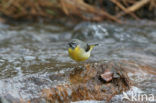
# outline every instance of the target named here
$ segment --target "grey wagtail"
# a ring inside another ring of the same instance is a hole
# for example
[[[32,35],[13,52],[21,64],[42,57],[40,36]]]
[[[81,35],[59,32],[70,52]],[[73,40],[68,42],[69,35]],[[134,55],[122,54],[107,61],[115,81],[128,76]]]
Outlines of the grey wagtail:
[[[94,47],[98,45],[98,44],[89,45],[89,44],[77,39],[75,39],[71,40],[68,44],[69,45],[68,52],[70,57],[74,60],[78,62],[87,60],[90,56],[91,52]]]

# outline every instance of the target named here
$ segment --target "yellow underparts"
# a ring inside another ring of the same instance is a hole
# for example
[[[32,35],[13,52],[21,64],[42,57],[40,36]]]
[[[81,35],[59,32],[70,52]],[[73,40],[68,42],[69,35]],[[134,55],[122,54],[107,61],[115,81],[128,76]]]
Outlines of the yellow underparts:
[[[90,50],[87,52],[83,49],[78,46],[74,49],[70,48],[68,49],[69,55],[72,59],[78,62],[86,60],[90,57],[90,53],[94,46],[91,46]]]

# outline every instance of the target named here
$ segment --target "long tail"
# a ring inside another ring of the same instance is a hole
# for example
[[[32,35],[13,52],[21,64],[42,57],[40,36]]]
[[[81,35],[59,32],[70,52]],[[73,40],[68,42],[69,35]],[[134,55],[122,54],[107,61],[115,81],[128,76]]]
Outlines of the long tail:
[[[89,45],[91,50],[96,46],[100,45],[98,44],[91,44],[93,45]]]

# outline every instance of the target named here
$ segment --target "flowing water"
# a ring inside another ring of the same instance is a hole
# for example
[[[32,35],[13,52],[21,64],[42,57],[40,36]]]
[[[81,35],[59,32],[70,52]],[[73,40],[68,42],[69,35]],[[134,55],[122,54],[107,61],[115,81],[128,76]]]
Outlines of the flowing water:
[[[39,97],[42,89],[47,88],[53,87],[59,84],[63,84],[69,82],[64,78],[55,76],[56,73],[65,74],[69,71],[73,69],[73,65],[76,63],[68,57],[67,48],[67,42],[74,38],[78,38],[90,43],[98,43],[100,46],[95,47],[90,58],[85,62],[91,62],[118,60],[130,60],[135,61],[142,64],[147,64],[151,66],[156,69],[156,22],[144,21],[129,21],[129,23],[123,24],[119,24],[107,22],[99,23],[84,22],[77,24],[68,23],[64,24],[59,23],[59,24],[54,23],[50,24],[39,23],[33,24],[20,23],[10,24],[0,24],[0,97],[4,97],[10,95],[15,98],[22,98],[26,100]],[[146,74],[130,74],[132,80],[139,84],[137,89],[133,89],[138,91],[138,89],[147,93],[152,93],[156,95],[156,75],[150,74],[150,76]],[[147,78],[142,78],[143,75]],[[89,101],[92,103],[93,101]]]

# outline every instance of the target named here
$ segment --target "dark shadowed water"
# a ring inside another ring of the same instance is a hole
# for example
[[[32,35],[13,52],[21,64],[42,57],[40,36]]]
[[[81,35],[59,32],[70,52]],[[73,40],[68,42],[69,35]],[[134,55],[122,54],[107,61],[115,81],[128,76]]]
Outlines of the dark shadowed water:
[[[69,82],[63,78],[60,78],[52,75],[59,74],[64,74],[69,71],[73,69],[73,65],[77,63],[68,57],[67,50],[67,42],[74,38],[78,38],[90,43],[99,43],[99,46],[95,47],[90,58],[86,62],[118,60],[130,60],[138,62],[138,63],[147,64],[156,69],[156,22],[142,21],[138,22],[134,21],[130,21],[126,24],[118,24],[106,22],[101,23],[97,23],[83,22],[76,25],[70,24],[63,25],[49,24],[42,24],[38,23],[34,24],[14,24],[10,25],[6,24],[0,24],[0,96],[3,97],[8,95],[8,94],[15,98],[22,98],[28,100],[32,98],[38,97],[41,95],[40,92],[42,89],[51,87],[62,84]],[[133,87],[133,92],[142,91],[148,93],[152,93],[156,95],[156,75],[152,75],[146,74],[139,73],[135,74],[129,74],[134,82],[141,84],[137,87]],[[147,78],[142,78],[143,75]],[[94,102],[93,100],[89,102]]]

